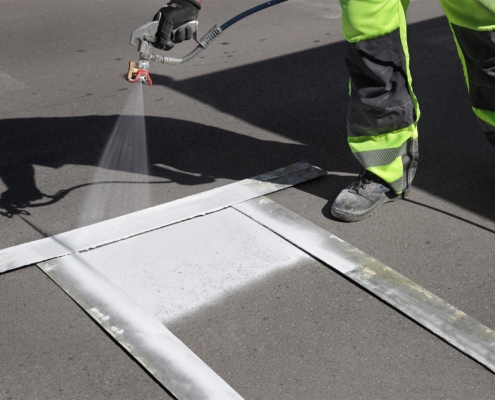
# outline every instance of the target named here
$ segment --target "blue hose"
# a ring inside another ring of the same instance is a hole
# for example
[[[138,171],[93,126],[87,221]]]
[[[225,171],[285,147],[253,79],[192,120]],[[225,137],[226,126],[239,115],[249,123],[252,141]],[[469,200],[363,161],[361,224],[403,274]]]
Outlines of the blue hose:
[[[221,31],[224,31],[229,27],[244,18],[257,12],[272,6],[273,6],[289,0],[272,0],[270,1],[262,4],[252,8],[234,17],[222,25],[220,27]]]

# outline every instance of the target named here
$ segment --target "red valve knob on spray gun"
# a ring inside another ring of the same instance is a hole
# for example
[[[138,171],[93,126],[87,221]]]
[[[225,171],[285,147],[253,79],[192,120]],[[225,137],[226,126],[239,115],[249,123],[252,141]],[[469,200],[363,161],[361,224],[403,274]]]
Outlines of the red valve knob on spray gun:
[[[148,70],[144,68],[138,68],[137,69],[136,64],[133,60],[129,62],[129,67],[127,77],[127,81],[128,81],[132,83],[139,81],[140,81],[147,84],[151,86],[152,85],[152,81],[150,76]]]

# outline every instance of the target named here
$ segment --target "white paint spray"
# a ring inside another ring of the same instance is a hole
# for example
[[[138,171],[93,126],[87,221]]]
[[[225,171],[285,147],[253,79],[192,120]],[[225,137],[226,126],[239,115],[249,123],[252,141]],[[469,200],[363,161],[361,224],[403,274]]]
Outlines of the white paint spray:
[[[148,182],[148,165],[145,128],[143,93],[142,84],[136,84],[133,89],[116,124],[102,156],[89,193],[85,201],[80,218],[80,226],[85,226],[109,218],[116,204],[130,212],[149,207],[150,203],[150,198]]]

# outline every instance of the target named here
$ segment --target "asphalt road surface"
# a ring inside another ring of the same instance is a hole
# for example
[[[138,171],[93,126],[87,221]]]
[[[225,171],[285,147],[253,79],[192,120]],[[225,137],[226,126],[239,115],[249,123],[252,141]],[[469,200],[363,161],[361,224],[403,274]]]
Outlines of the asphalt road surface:
[[[490,327],[495,329],[495,308],[493,304],[495,236],[495,148],[487,142],[470,108],[460,65],[446,19],[436,1],[412,0],[409,15],[409,41],[415,90],[423,112],[420,124],[420,166],[409,200],[386,205],[374,217],[350,225],[331,219],[328,205],[360,169],[346,145],[347,76],[337,0],[291,0],[234,25],[200,56],[183,67],[151,66],[154,86],[144,88],[152,205],[172,201],[306,159],[329,172],[328,176],[270,196],[276,201],[368,253]],[[495,378],[491,372],[340,276],[315,264],[284,273],[244,291],[228,304],[176,323],[170,329],[247,399],[495,399]],[[130,33],[152,17],[163,2],[115,0],[0,0],[0,249],[76,228],[103,149],[132,88],[124,79],[128,62],[138,55],[128,43]],[[35,266],[0,275],[0,399],[165,399],[171,396],[117,345]],[[201,33],[260,2],[254,1],[205,0],[200,16]],[[135,210],[123,200],[114,202],[105,219]],[[194,46],[187,42],[170,52],[180,57]],[[300,356],[287,350],[297,342]],[[249,320],[241,317],[250,309]]]

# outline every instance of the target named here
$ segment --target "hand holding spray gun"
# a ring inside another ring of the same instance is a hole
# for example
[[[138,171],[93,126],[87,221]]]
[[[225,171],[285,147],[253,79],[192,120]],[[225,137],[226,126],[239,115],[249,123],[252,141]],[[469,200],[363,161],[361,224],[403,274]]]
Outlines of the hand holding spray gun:
[[[231,25],[252,14],[288,0],[272,0],[250,9],[236,16],[220,26],[216,25],[205,34],[202,38],[198,40],[198,26],[197,17],[201,8],[201,0],[173,0],[160,9],[153,20],[145,24],[131,34],[131,45],[135,46],[138,41],[139,58],[137,62],[130,61],[127,77],[128,82],[141,82],[152,86],[152,81],[149,75],[149,61],[156,61],[165,64],[183,64],[195,57],[202,51],[217,37]],[[197,42],[199,46],[182,58],[167,57],[151,53],[152,47],[163,50],[171,50],[175,44],[192,38]]]
[[[197,20],[199,12],[201,9],[201,0],[173,0],[159,10],[153,19],[155,21],[159,20],[156,37],[156,41],[152,43],[153,47],[163,50],[170,50],[174,47],[174,43],[180,43],[185,40],[189,40],[193,37],[194,29],[190,26],[184,24]]]

